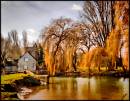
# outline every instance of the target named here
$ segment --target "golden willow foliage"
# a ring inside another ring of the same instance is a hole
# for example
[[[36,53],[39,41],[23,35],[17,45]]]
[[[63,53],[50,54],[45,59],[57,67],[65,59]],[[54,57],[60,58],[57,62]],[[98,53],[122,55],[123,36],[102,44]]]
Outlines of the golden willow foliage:
[[[124,40],[125,38],[125,45],[124,43],[125,53],[123,59],[123,63],[126,69],[129,69],[128,55],[129,54],[128,51],[129,45],[128,47],[129,43],[128,44],[129,40],[128,42],[129,38],[128,40],[129,34],[129,23],[128,25],[129,21],[129,1],[126,1],[124,2],[118,6],[119,8],[122,4],[123,6],[124,7],[120,8],[121,10],[120,14],[122,15],[121,26],[122,26],[121,29],[122,27],[121,31],[123,32],[121,32],[123,35]]]
[[[105,66],[106,67],[109,60],[108,55],[105,49],[101,47],[97,47],[83,54],[82,55],[81,60],[80,58],[80,63],[79,67],[80,67],[84,68],[82,67],[87,68],[85,67],[92,69],[96,67],[98,67],[99,71],[100,71],[100,67],[103,66]]]
[[[115,19],[114,17],[115,24],[115,28],[113,28],[110,34],[110,35],[107,40],[107,51],[109,55],[109,56],[112,60],[112,64],[113,66],[115,62],[117,57],[118,57],[120,51],[121,43],[123,41],[120,40],[124,39],[123,42],[124,41],[126,45],[125,50],[126,50],[126,54],[124,58],[123,56],[123,62],[124,60],[123,65],[124,65],[128,67],[128,29],[129,31],[128,26],[129,19],[128,15],[129,9],[128,1],[116,1],[115,4],[114,9],[115,7]]]
[[[45,38],[43,43],[45,44],[43,46],[45,50],[45,62],[47,66],[48,70],[49,71],[51,75],[55,75],[55,72],[68,71],[70,71],[72,68],[73,62],[73,58],[75,54],[78,47],[78,46],[80,39],[80,35],[81,31],[79,27],[78,26],[79,24],[74,23],[71,19],[63,18],[65,19],[62,18],[54,20],[50,26],[44,30],[43,34],[45,37],[43,38]]]
[[[125,53],[124,57],[122,54],[123,62],[123,64],[125,67],[126,70],[128,67],[128,29],[129,31],[128,24],[129,20],[128,13],[129,8],[128,3],[128,1],[118,1],[116,2],[114,7],[115,11],[115,15],[114,20],[115,28],[114,25],[111,32],[110,32],[108,37],[106,41],[106,46],[105,48],[99,47],[93,48],[95,49],[88,51],[90,52],[86,52],[83,54],[82,55],[80,59],[79,67],[98,67],[99,71],[100,70],[100,66],[102,66],[102,65],[106,67],[109,66],[109,68],[115,69],[114,68],[116,60],[119,56],[120,52],[122,48],[125,48]],[[122,44],[122,43],[124,43],[123,47]],[[109,63],[111,62],[112,64]]]
[[[45,60],[45,63],[47,67],[48,71],[52,71],[51,68],[51,58],[52,58],[49,51],[49,44],[50,46],[49,41],[45,44],[44,48],[46,49],[44,49],[45,57],[44,56]]]
[[[105,63],[104,61],[104,59],[107,59],[104,57],[107,57],[107,53],[104,48],[100,47],[95,48],[92,52],[94,54],[90,56],[92,57],[90,57],[92,61],[94,67],[95,66],[97,66],[100,70],[100,66]],[[105,66],[107,65],[106,63]],[[106,61],[108,60],[105,60]]]
[[[107,41],[107,51],[109,55],[109,56],[112,60],[112,64],[113,66],[115,62],[117,57],[118,57],[119,51],[120,37],[121,39],[120,33],[115,31],[116,30],[112,30],[112,33],[111,31],[110,36]]]
[[[91,40],[91,44],[93,39],[90,38],[96,37],[91,31],[89,26],[84,26],[84,24],[80,23],[76,23],[70,19],[64,18],[54,20],[47,28],[45,28],[43,33],[44,37],[43,45],[45,52],[45,62],[48,69],[51,75],[55,75],[56,71],[57,72],[71,71],[73,67],[73,62],[75,54],[81,48],[84,50],[82,47],[85,43],[87,48],[90,42]],[[128,67],[128,41],[128,20],[129,22],[128,14],[128,10],[129,6],[127,1],[119,1],[121,2],[116,1],[114,6],[115,12],[115,16],[114,21],[115,27],[113,27],[111,32],[110,32],[108,37],[106,41],[106,47],[104,48],[97,45],[99,44],[93,44],[94,48],[92,50],[92,45],[90,49],[91,50],[85,51],[78,56],[76,63],[75,63],[77,67],[81,67],[82,69],[88,67],[89,67],[89,69],[94,67],[98,67],[99,71],[101,66],[107,67],[110,62],[112,62],[111,67],[114,68],[114,64],[116,60],[119,55],[120,49],[122,48],[121,43],[122,45],[122,39],[125,39],[125,43],[124,45],[127,51],[123,59],[123,64]]]

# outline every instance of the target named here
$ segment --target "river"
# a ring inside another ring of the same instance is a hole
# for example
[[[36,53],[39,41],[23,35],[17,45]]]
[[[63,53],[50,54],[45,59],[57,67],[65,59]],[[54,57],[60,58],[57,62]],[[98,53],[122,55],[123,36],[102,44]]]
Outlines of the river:
[[[52,99],[59,100],[123,100],[128,100],[129,98],[129,78],[125,78],[107,77],[93,77],[89,78],[75,77],[51,77],[49,81],[51,83],[42,88],[42,86],[39,90],[38,87],[32,88],[33,89],[33,93],[30,94],[25,97],[26,100],[54,100]]]

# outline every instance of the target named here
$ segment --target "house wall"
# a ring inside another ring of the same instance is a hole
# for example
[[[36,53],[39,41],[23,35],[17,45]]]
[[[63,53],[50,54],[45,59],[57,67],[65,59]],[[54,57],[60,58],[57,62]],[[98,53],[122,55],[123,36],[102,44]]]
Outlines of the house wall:
[[[17,68],[18,70],[17,66],[6,66],[5,69],[6,72],[17,72]]]
[[[18,61],[18,72],[22,72],[26,69],[31,71],[34,72],[36,71],[36,61],[29,53],[25,53],[24,56],[21,57]],[[25,59],[25,58],[29,60],[27,62]]]

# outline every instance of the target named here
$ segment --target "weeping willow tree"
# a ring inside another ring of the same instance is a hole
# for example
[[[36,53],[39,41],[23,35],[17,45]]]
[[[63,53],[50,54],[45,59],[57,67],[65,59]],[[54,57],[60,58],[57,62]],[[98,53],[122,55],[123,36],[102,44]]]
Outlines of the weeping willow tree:
[[[116,59],[118,56],[119,58],[119,52],[121,55],[121,50],[123,45],[124,47],[123,43],[124,44],[127,46],[125,47],[126,53],[124,57],[123,56],[120,58],[124,58],[124,61],[122,66],[124,71],[126,70],[127,67],[128,69],[128,62],[125,61],[128,61],[128,56],[126,56],[128,53],[128,23],[129,19],[128,15],[129,9],[128,1],[116,1],[114,6],[115,12],[115,16],[114,20],[115,26],[112,30],[109,37],[108,36],[107,43],[107,51],[112,61],[111,66],[108,68],[111,70],[113,70],[115,65]]]
[[[49,26],[45,28],[42,34],[44,36],[43,39],[43,44],[45,56],[45,63],[51,75],[55,75],[56,71],[57,72],[71,71],[73,68],[76,72],[78,66],[79,67],[88,67],[90,71],[91,67],[97,67],[100,72],[100,67],[105,64],[106,68],[108,66],[109,70],[113,70],[117,59],[121,53],[122,48],[125,46],[126,51],[128,47],[128,7],[128,2],[112,2],[106,1],[108,2],[103,1],[105,2],[89,2],[85,5],[90,5],[91,9],[90,11],[89,7],[85,6],[85,12],[89,14],[89,18],[86,14],[87,19],[89,19],[89,23],[88,24],[79,22],[75,22],[70,19],[66,18],[61,18],[54,20],[53,21]],[[123,70],[127,70],[125,69],[128,68],[128,59],[126,55],[124,55]],[[76,57],[80,54],[78,53],[79,49],[83,51],[78,58]],[[92,14],[91,10],[94,9],[95,15]],[[110,6],[111,4],[111,8],[107,8],[109,4]],[[86,51],[83,47],[84,45],[87,49]],[[97,9],[100,14],[96,14],[98,13],[96,11]],[[111,15],[112,11],[114,14],[114,16]],[[105,11],[103,10],[103,6],[105,7]],[[106,15],[102,15],[103,12]],[[109,24],[109,18],[111,22]],[[125,53],[128,54],[128,52]]]
[[[59,19],[53,20],[53,21],[50,26],[47,26],[49,27],[45,29],[43,33],[44,37],[45,38],[43,43],[45,48],[45,62],[49,71],[51,75],[55,75],[56,69],[57,71],[60,67],[63,68],[65,68],[60,66],[63,66],[59,63],[62,63],[64,58],[63,57],[63,53],[62,51],[64,50],[64,46],[66,45],[62,45],[64,40],[68,37],[67,33],[66,31],[70,29],[68,28],[70,28],[72,24],[72,20],[70,19],[64,18],[66,19],[61,18]]]
[[[117,59],[119,58],[123,58],[122,65],[124,72],[128,66],[128,25],[128,20],[129,22],[128,11],[129,7],[128,5],[128,1],[117,1],[113,2],[109,1],[88,1],[90,2],[85,2],[84,7],[84,17],[88,22],[92,26],[88,26],[85,28],[90,30],[90,35],[88,31],[87,33],[85,34],[90,36],[90,37],[88,41],[92,43],[94,43],[90,48],[93,46],[96,48],[94,50],[90,52],[86,52],[83,56],[84,60],[81,59],[81,64],[83,65],[90,66],[89,68],[91,67],[91,63],[94,67],[94,65],[99,68],[99,72],[100,70],[100,66],[103,62],[102,60],[106,59],[104,62],[108,62],[106,66],[108,66],[109,70],[114,70],[117,63]],[[122,53],[123,48],[125,48],[125,53],[127,54]],[[108,6],[108,5],[111,5],[109,9]],[[99,27],[99,23],[101,22],[101,24]],[[104,53],[106,54],[104,58]],[[96,34],[93,34],[94,33]]]
[[[49,70],[51,75],[55,75],[56,72],[74,71],[77,71],[77,50],[79,49],[80,43],[80,42],[82,39],[81,31],[82,31],[80,27],[80,23],[76,23],[70,19],[66,18],[61,18],[54,20],[48,28],[44,29],[43,35],[44,35],[43,47],[45,47],[45,57],[46,65],[48,66],[48,70]]]
[[[49,49],[50,42],[49,41],[47,42],[46,43],[44,46],[45,59],[45,63],[47,67],[47,69],[51,75],[52,73],[52,67],[51,69],[52,65],[52,57],[51,53]]]
[[[112,29],[114,17],[114,10],[113,8],[114,2],[110,1],[85,1],[84,4],[83,8],[83,12],[82,16],[84,25],[85,25],[85,29],[83,33],[84,33],[84,39],[83,44],[84,42],[86,47],[87,45],[88,51],[88,52],[83,53],[82,58],[84,58],[80,60],[81,65],[82,65],[89,68],[89,70],[91,73],[90,69],[93,67],[98,67],[99,72],[100,71],[100,67],[102,63],[103,65],[103,60],[106,59],[105,62],[107,61],[106,56],[106,54],[104,57],[104,53],[107,54],[105,50],[106,46],[106,40],[110,33]],[[94,50],[91,49],[95,48],[94,49]]]

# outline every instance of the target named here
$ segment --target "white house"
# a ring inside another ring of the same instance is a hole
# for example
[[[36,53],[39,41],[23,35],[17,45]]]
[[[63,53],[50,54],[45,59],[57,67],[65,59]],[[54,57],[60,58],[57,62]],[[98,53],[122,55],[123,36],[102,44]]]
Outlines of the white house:
[[[32,56],[29,52],[25,52],[25,53],[18,61],[18,72],[24,72],[24,70],[29,70],[33,72],[37,71],[36,70],[36,66],[37,60],[36,61],[35,57]]]

